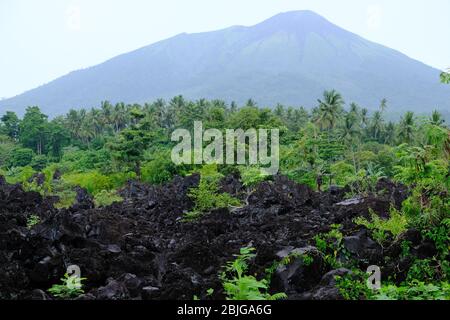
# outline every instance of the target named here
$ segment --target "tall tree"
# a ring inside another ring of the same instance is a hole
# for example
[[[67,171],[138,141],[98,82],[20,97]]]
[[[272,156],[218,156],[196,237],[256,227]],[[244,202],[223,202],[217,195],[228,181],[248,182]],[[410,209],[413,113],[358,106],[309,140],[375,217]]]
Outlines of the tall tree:
[[[27,108],[23,119],[20,125],[20,131],[19,140],[24,147],[28,147],[34,150],[38,155],[42,154],[46,152],[45,148],[47,140],[49,136],[49,132],[47,116],[43,114],[37,106]]]
[[[405,142],[410,144],[413,140],[414,138],[415,128],[415,124],[414,113],[409,111],[408,110],[403,117],[400,122],[399,131],[399,138],[401,142]]]
[[[380,111],[375,111],[372,117],[371,122],[371,126],[372,136],[374,139],[378,139],[380,136],[384,128],[382,112]]]
[[[141,163],[144,158],[144,152],[148,147],[152,139],[152,131],[153,120],[145,118],[145,114],[140,110],[134,109],[136,110],[131,110],[131,117],[135,120],[135,124],[133,124],[128,128],[122,130],[114,141],[108,144],[108,146],[113,153],[113,157],[117,160],[127,165],[131,166],[139,180],[141,179]]]
[[[1,121],[3,122],[5,134],[14,140],[17,140],[19,135],[19,129],[20,121],[15,112],[8,111],[1,117]]]
[[[323,94],[323,100],[318,99],[319,104],[318,108],[318,112],[317,116],[316,123],[318,123],[321,128],[328,128],[330,131],[334,128],[338,119],[342,113],[342,107],[344,103],[342,97],[339,93],[334,90],[329,91],[325,91]]]

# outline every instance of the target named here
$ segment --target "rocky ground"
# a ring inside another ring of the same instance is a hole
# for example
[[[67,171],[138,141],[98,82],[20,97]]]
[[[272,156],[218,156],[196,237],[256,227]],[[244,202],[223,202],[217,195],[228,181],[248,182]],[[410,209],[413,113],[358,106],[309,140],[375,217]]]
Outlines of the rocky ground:
[[[333,270],[324,260],[323,254],[315,248],[314,236],[329,231],[332,224],[342,224],[343,242],[346,251],[363,271],[371,264],[382,265],[383,279],[395,274],[399,281],[409,265],[408,259],[399,257],[401,251],[398,239],[384,248],[370,238],[368,231],[352,222],[356,216],[369,216],[369,207],[381,216],[387,217],[391,203],[398,207],[408,194],[405,188],[385,180],[378,181],[377,195],[345,200],[346,190],[333,187],[327,192],[314,192],[309,187],[297,184],[281,176],[275,177],[274,181],[261,183],[251,191],[244,188],[237,177],[232,175],[222,181],[221,188],[242,200],[245,205],[239,208],[214,210],[193,223],[182,221],[182,216],[194,206],[186,191],[199,184],[199,176],[176,177],[172,182],[162,186],[152,186],[131,182],[120,192],[125,201],[107,207],[95,208],[91,197],[82,189],[77,189],[77,203],[71,208],[58,210],[52,206],[58,199],[44,198],[36,192],[24,192],[20,185],[10,185],[0,176],[0,299],[53,299],[46,290],[59,281],[69,265],[78,265],[85,280],[85,293],[77,299],[192,299],[194,295],[202,299],[224,299],[224,294],[218,275],[224,265],[244,246],[251,245],[256,248],[257,257],[250,263],[251,273],[261,276],[273,263],[292,252],[305,252],[314,259],[310,265],[295,261],[276,270],[271,283],[271,292],[286,292],[290,299],[341,299],[339,292],[335,285],[334,276],[350,272],[344,268]],[[422,239],[419,233],[410,229],[404,236],[412,243],[414,255],[431,256],[434,248]],[[42,222],[27,229],[27,219],[31,214],[38,215]],[[212,296],[205,295],[209,287],[214,289]],[[392,258],[386,262],[385,256]]]

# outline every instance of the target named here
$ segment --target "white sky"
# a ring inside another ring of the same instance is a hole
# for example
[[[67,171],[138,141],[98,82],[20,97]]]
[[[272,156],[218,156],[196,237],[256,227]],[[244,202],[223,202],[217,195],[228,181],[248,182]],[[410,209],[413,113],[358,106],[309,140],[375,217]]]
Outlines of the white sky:
[[[450,0],[157,0],[0,0],[0,97],[10,97],[50,81],[71,71],[100,63],[112,57],[138,48],[183,32],[198,32],[214,30],[234,25],[253,25],[280,12],[307,9],[314,11],[336,24],[368,39],[398,50],[418,60],[440,69],[450,67]]]

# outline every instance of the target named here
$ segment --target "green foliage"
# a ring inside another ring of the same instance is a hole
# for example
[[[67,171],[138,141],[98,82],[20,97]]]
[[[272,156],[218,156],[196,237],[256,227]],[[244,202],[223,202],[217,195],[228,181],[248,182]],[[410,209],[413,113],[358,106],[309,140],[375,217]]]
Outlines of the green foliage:
[[[341,225],[337,224],[332,224],[330,232],[323,234],[319,234],[314,237],[315,245],[318,250],[324,254],[324,261],[328,264],[333,268],[338,268],[342,266],[340,262],[337,261],[337,258],[340,253],[346,254],[345,250],[344,250],[342,241],[343,239],[343,235],[341,231],[340,232]]]
[[[440,79],[442,83],[447,84],[449,84],[450,82],[450,72],[442,72],[440,75]]]
[[[120,196],[114,191],[112,191],[102,190],[96,194],[94,198],[95,207],[108,206],[116,202],[120,202],[124,199]]]
[[[431,226],[422,230],[422,232],[426,239],[427,238],[433,241],[438,251],[441,258],[444,259],[449,255],[450,247],[450,218],[444,218],[439,224],[435,226]]]
[[[154,155],[152,155],[152,159],[144,164],[142,167],[142,181],[147,182],[154,184],[160,184],[168,181],[173,178],[176,173],[178,173],[178,169],[176,165],[171,161],[170,153],[168,150],[164,150],[159,152]]]
[[[30,229],[34,226],[40,223],[40,217],[37,215],[33,214],[29,216],[27,220],[27,228]]]
[[[111,165],[111,156],[109,151],[105,149],[95,150],[81,150],[77,147],[65,147],[62,152],[61,166],[67,168],[67,171],[74,172],[83,172],[92,170],[97,169],[97,170],[104,169],[109,170]]]
[[[12,184],[19,183],[25,183],[33,176],[35,172],[32,167],[28,166],[24,167],[14,167],[6,171],[5,176],[7,182]]]
[[[56,284],[51,287],[48,291],[50,293],[54,296],[59,298],[66,299],[75,298],[84,293],[82,281],[86,280],[86,278],[80,278],[74,275],[70,276],[66,273],[62,279],[61,277],[62,284]]]
[[[185,215],[185,220],[193,220],[205,213],[213,209],[224,208],[230,206],[236,206],[240,205],[240,201],[227,193],[219,193],[219,180],[223,177],[217,170],[217,165],[204,165],[200,171],[201,178],[198,187],[190,189],[188,194],[194,202],[195,205],[192,211]]]
[[[338,161],[330,166],[330,172],[334,179],[337,185],[341,186],[345,186],[351,182],[355,181],[355,170],[354,166],[344,161]]]
[[[9,160],[9,162],[8,166],[11,167],[21,167],[28,166],[31,162],[33,158],[33,150],[29,148],[18,148],[14,150]]]
[[[421,281],[415,281],[407,285],[400,286],[392,285],[386,285],[381,287],[380,292],[373,297],[373,299],[380,300],[450,300],[450,285],[448,282],[444,282],[436,284],[429,283],[427,284]]]
[[[371,220],[372,221],[368,221],[365,217],[358,217],[354,219],[354,223],[364,226],[372,232],[372,235],[377,242],[381,244],[387,239],[387,231],[395,237],[397,237],[405,231],[408,223],[407,219],[401,212],[397,210],[392,206],[390,210],[390,215],[389,219],[383,219],[378,216],[372,209],[369,209]]]
[[[46,149],[49,129],[48,125],[47,116],[43,114],[37,106],[28,107],[22,121],[20,122],[19,139],[23,146],[27,148],[31,148],[35,153],[40,154],[46,154]]]
[[[113,184],[111,180],[108,176],[104,175],[99,172],[94,170],[89,172],[81,173],[72,173],[63,175],[62,179],[67,183],[72,186],[79,186],[86,189],[90,194],[95,195],[103,190],[112,190]]]
[[[258,280],[253,276],[246,274],[248,267],[248,261],[257,256],[252,252],[256,250],[251,247],[240,248],[240,255],[235,255],[236,259],[230,262],[228,262],[220,276],[225,292],[227,296],[227,300],[275,300],[287,298],[286,294],[282,293],[277,293],[272,295],[267,292],[269,286],[266,279]]]
[[[337,289],[338,287],[340,295],[346,300],[353,300],[370,299],[374,296],[374,291],[367,286],[367,282],[368,274],[356,269],[353,269],[352,272],[343,276],[335,276],[336,284]]]
[[[30,164],[33,169],[37,171],[41,171],[42,170],[46,167],[48,160],[47,156],[43,155],[35,155],[32,160]]]
[[[122,130],[113,142],[108,144],[108,146],[113,153],[113,157],[117,160],[131,167],[135,171],[137,179],[141,179],[141,163],[144,158],[144,151],[148,148],[153,137],[152,133],[149,130],[151,126],[151,120],[146,118],[144,114],[139,110],[135,109],[131,113],[135,121],[129,128]]]
[[[268,179],[269,176],[263,172],[262,172],[260,168],[258,167],[240,166],[239,169],[242,184],[247,187],[251,187],[256,185],[261,182]]]

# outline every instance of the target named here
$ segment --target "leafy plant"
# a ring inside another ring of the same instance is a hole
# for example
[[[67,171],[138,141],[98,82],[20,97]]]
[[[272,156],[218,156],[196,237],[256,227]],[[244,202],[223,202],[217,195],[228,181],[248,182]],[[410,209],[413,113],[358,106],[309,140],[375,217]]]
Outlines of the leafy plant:
[[[287,297],[285,293],[277,293],[272,295],[268,293],[268,282],[266,279],[258,280],[253,276],[244,274],[248,271],[248,261],[257,255],[252,252],[256,250],[251,247],[245,247],[240,249],[240,254],[236,255],[236,259],[228,263],[225,267],[225,269],[220,276],[228,300],[275,300],[282,299]]]
[[[350,273],[343,276],[335,276],[336,286],[339,290],[339,292],[345,300],[351,300],[370,299],[373,295],[373,290],[368,287],[366,282],[368,275],[360,270],[354,269],[350,275]]]
[[[86,278],[81,278],[74,275],[70,276],[66,273],[62,279],[61,277],[62,284],[55,284],[48,290],[49,294],[50,292],[53,296],[65,299],[74,298],[84,293],[82,281],[86,280]]]
[[[378,294],[374,295],[373,299],[378,300],[450,300],[450,285],[448,282],[436,283],[438,284],[429,283],[427,284],[421,281],[416,280],[406,286],[398,286],[390,284],[391,285],[382,286]]]
[[[199,217],[203,214],[213,209],[224,208],[230,206],[236,206],[240,205],[240,201],[227,193],[220,193],[218,184],[223,175],[217,172],[217,165],[205,165],[200,172],[201,176],[200,182],[197,188],[191,188],[188,194],[195,203],[193,210],[185,215],[185,220],[193,220]]]
[[[249,187],[254,186],[263,181],[268,179],[268,175],[263,173],[260,168],[256,167],[252,167],[240,166],[239,169],[241,180],[244,186]]]
[[[316,248],[324,254],[324,259],[331,267],[336,268],[341,267],[341,263],[337,259],[339,253],[346,254],[342,241],[343,239],[343,235],[341,231],[340,232],[341,225],[337,224],[331,224],[331,230],[327,233],[323,234],[319,234],[314,237]]]
[[[40,223],[41,220],[39,216],[34,214],[33,214],[29,216],[27,220],[27,228],[30,229],[34,226]]]
[[[96,207],[107,206],[108,206],[116,202],[120,202],[124,199],[116,193],[118,192],[112,191],[102,190],[102,191],[96,194],[94,198],[94,202],[96,206]]]
[[[405,216],[399,211],[392,207],[391,207],[390,211],[390,215],[389,219],[383,219],[378,216],[372,209],[369,209],[371,220],[372,221],[368,221],[365,217],[357,217],[354,221],[356,224],[365,226],[368,229],[372,231],[372,235],[376,241],[382,244],[387,238],[386,232],[390,233],[396,237],[405,231],[407,226],[408,222]]]

